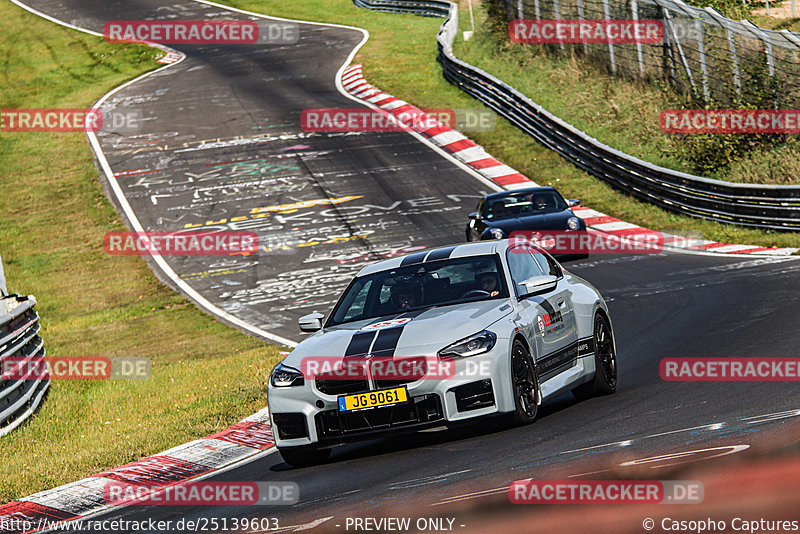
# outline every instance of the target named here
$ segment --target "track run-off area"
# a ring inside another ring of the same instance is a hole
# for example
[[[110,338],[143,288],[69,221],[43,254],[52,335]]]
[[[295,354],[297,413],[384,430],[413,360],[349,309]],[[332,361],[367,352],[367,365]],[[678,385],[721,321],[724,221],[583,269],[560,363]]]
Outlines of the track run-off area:
[[[190,228],[257,232],[262,246],[256,256],[166,256],[147,259],[159,278],[222,320],[253,335],[288,346],[301,340],[296,318],[313,311],[326,313],[355,273],[372,260],[463,240],[466,219],[482,196],[500,188],[418,137],[407,133],[325,134],[303,132],[300,117],[304,109],[360,107],[341,86],[340,75],[366,38],[366,31],[341,26],[299,22],[299,41],[291,44],[229,45],[170,45],[186,57],[112,92],[102,101],[101,109],[133,109],[145,119],[137,132],[101,132],[93,145],[107,194],[132,230],[173,232]],[[667,357],[795,357],[800,338],[797,320],[800,305],[799,258],[728,256],[664,252],[659,254],[596,256],[564,266],[593,283],[609,301],[618,349],[619,385],[616,395],[577,402],[569,393],[545,405],[536,424],[513,429],[494,421],[448,430],[374,440],[336,448],[328,464],[293,470],[274,452],[216,475],[216,480],[296,482],[301,500],[293,506],[205,507],[139,506],[117,509],[100,516],[133,520],[238,517],[275,517],[283,531],[344,527],[346,518],[385,515],[387,510],[414,509],[433,516],[450,505],[505,492],[510,481],[528,478],[564,479],[595,474],[610,462],[623,469],[663,455],[659,462],[707,461],[746,453],[769,431],[782,431],[798,423],[800,404],[793,382],[664,382],[659,376],[659,361]],[[197,1],[24,0],[26,6],[59,21],[98,33],[109,20],[178,19],[253,19],[252,15]]]

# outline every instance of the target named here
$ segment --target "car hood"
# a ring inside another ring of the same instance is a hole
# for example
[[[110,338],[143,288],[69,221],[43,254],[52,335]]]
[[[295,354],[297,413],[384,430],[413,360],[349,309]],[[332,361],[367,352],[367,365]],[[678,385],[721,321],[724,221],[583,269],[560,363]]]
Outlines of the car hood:
[[[513,308],[508,299],[495,299],[426,309],[344,324],[322,330],[299,344],[282,363],[299,369],[305,357],[343,357],[353,343],[350,353],[363,354],[382,331],[394,330],[381,335],[390,340],[388,348],[393,348],[395,356],[410,356],[431,355],[450,344],[483,330],[512,312]]]
[[[575,216],[571,209],[567,209],[559,212],[535,215],[530,215],[498,220],[490,220],[486,222],[492,227],[499,228],[507,234],[514,231],[527,230],[563,230],[567,229],[567,219]]]

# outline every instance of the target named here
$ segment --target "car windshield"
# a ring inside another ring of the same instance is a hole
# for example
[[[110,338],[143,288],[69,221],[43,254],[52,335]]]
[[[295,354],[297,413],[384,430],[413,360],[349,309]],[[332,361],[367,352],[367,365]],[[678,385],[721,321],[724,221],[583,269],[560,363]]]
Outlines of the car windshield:
[[[501,219],[515,217],[559,212],[565,210],[568,206],[560,194],[555,191],[538,191],[534,192],[513,192],[503,196],[490,198],[485,203],[483,216],[488,219]]]
[[[354,280],[336,305],[327,326],[397,314],[437,306],[443,306],[482,300],[508,298],[508,291],[498,255],[482,255],[460,258],[439,260],[399,267],[359,277]]]

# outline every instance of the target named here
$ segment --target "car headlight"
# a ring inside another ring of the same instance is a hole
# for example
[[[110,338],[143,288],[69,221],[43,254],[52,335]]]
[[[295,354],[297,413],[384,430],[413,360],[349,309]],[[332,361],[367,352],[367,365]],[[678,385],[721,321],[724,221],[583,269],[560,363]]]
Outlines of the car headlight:
[[[287,387],[304,385],[304,378],[302,373],[298,370],[280,363],[272,370],[271,379],[271,384],[275,387]]]
[[[503,232],[501,229],[497,228],[491,228],[489,231],[490,235],[495,239],[502,239],[505,237]]]
[[[497,338],[496,334],[490,331],[486,330],[459,341],[446,347],[438,352],[438,356],[446,356],[459,358],[472,356],[484,353],[490,351],[496,343]]]
[[[580,222],[578,218],[576,217],[571,217],[567,219],[567,226],[569,230],[573,230],[575,231],[580,229]]]

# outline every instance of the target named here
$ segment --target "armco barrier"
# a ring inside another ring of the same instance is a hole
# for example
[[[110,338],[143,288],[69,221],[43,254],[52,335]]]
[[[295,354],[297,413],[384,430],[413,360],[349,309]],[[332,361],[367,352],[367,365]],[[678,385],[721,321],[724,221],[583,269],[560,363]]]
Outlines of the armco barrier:
[[[701,177],[656,166],[607,146],[548,112],[521,93],[489,74],[456,58],[451,47],[458,32],[458,9],[455,3],[447,1],[423,0],[353,0],[357,6],[374,10],[446,17],[437,36],[439,56],[445,78],[496,111],[518,127],[577,166],[628,194],[666,209],[695,217],[753,227],[783,230],[800,230],[800,186],[755,185],[733,183]]]
[[[34,308],[36,301],[34,297],[13,295],[5,296],[0,295],[0,370],[9,357],[25,357],[37,362],[46,356],[42,339],[38,334],[40,329],[39,318]],[[50,384],[50,380],[32,377],[31,379],[0,381],[0,436],[6,434],[21,424],[34,412],[41,402]]]

